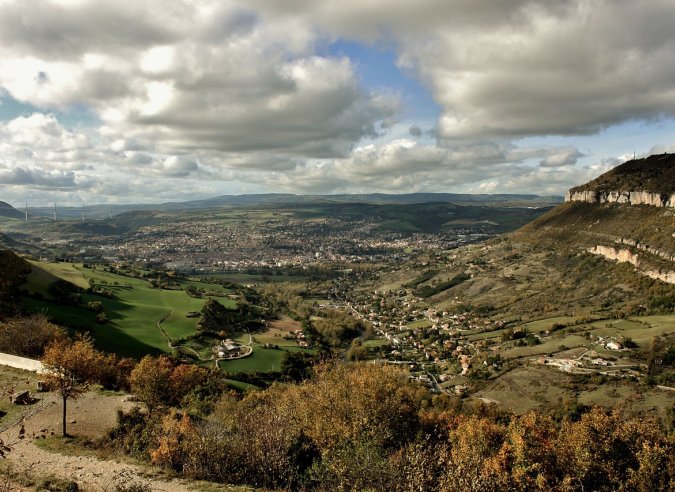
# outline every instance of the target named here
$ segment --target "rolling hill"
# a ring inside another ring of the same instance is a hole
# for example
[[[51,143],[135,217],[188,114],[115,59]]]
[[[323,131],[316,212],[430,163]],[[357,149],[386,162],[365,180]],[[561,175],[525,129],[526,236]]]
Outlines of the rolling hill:
[[[594,191],[600,193],[623,192],[646,192],[671,196],[675,190],[675,154],[665,154],[653,155],[643,159],[632,160],[616,167],[588,183],[572,188],[569,193],[588,191]]]
[[[336,203],[397,204],[448,203],[467,205],[541,207],[557,205],[564,199],[558,196],[543,196],[523,194],[464,194],[442,193],[420,193],[398,194],[373,193],[369,194],[304,195],[284,194],[263,194],[227,195],[201,200],[167,203],[154,206],[156,210],[184,209],[223,206],[251,206],[275,204],[303,204]]]
[[[19,211],[13,207],[9,204],[3,201],[0,201],[0,216],[3,217],[19,219],[25,219],[25,214]]]

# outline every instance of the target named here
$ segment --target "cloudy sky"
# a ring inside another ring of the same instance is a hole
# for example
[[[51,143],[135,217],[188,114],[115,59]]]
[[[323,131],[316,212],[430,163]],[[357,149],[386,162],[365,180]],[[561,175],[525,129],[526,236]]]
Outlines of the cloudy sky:
[[[242,193],[279,193],[444,192],[561,194],[631,157],[675,150],[675,3],[671,0],[419,0],[0,0],[0,199],[15,204],[164,202]]]

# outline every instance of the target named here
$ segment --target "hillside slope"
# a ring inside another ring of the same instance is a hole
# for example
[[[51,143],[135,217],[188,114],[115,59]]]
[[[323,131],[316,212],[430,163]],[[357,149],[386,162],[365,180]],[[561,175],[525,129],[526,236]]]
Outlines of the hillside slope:
[[[672,195],[675,191],[675,154],[660,154],[641,159],[632,160],[614,168],[595,179],[585,184],[572,188],[570,192],[594,191],[604,193],[615,191],[647,191],[653,193]]]
[[[659,310],[667,298],[675,293],[675,208],[645,204],[631,205],[630,201],[620,202],[579,200],[564,203],[519,229],[483,244],[449,251],[422,267],[403,269],[384,276],[375,287],[379,289],[394,289],[404,286],[421,275],[422,269],[432,269],[437,273],[415,288],[415,293],[438,292],[424,299],[431,305],[451,309],[458,303],[489,308],[494,313],[509,314],[526,320],[555,316],[572,316],[591,312],[607,316],[632,314],[644,309]],[[632,183],[649,183],[647,176],[662,177],[664,186],[654,189],[667,196],[675,195],[675,181],[671,187],[665,186],[675,161],[669,156],[655,156],[639,161],[631,161],[587,184],[573,189],[579,192],[617,190],[627,193],[649,191],[627,188]],[[424,286],[435,287],[460,274],[472,276],[469,280],[440,292]]]
[[[584,185],[571,189],[568,195],[568,201],[514,233],[513,237],[531,244],[549,247],[564,247],[576,252],[584,251],[633,264],[640,273],[671,283],[675,283],[675,207],[675,156],[664,154],[625,163]]]
[[[20,309],[20,304],[18,301],[18,286],[25,282],[27,274],[31,273],[31,267],[29,263],[11,251],[7,250],[0,250],[0,272],[2,272],[0,280],[0,320],[13,315],[17,314]]]
[[[17,219],[21,219],[25,218],[24,213],[20,212],[9,204],[3,201],[0,201],[0,216],[3,217],[13,218]]]

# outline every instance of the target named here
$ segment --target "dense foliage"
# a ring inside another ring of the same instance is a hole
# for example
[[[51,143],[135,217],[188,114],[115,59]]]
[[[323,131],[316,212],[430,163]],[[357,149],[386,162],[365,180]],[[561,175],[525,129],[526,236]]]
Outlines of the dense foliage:
[[[11,251],[7,250],[0,250],[0,288],[0,320],[18,313],[20,309],[20,304],[17,300],[18,290],[18,286],[26,281],[26,275],[31,272],[31,268],[30,264]]]
[[[251,305],[246,300],[240,300],[237,304],[237,310],[229,309],[213,298],[208,298],[201,309],[202,317],[197,325],[197,329],[201,331],[221,334],[223,336],[228,336],[236,329],[247,331],[252,331],[260,326],[259,317]]]
[[[273,489],[322,490],[529,491],[533,490],[669,490],[675,477],[675,440],[664,436],[656,423],[646,419],[625,418],[619,413],[595,409],[562,423],[535,413],[515,417],[478,404],[471,413],[459,413],[449,396],[434,397],[435,408],[428,405],[428,391],[409,383],[404,373],[390,367],[361,363],[316,366],[313,379],[291,385],[272,384],[268,389],[238,397],[227,395],[215,405],[211,415],[199,417],[174,410],[146,414],[136,411],[120,415],[117,428],[110,434],[113,442],[126,451],[194,478]]]
[[[0,323],[0,352],[25,357],[34,358],[38,358],[43,355],[45,347],[52,341],[57,338],[61,338],[65,336],[64,330],[60,327],[49,322],[45,316],[41,314],[34,314],[24,317],[14,317]]]

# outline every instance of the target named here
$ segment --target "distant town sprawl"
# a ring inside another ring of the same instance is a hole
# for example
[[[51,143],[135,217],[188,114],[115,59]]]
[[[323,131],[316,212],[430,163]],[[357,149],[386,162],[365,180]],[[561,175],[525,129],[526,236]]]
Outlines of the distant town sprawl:
[[[300,266],[319,263],[389,262],[407,259],[412,251],[446,250],[465,244],[482,241],[497,234],[491,231],[473,228],[437,233],[376,232],[378,225],[371,221],[351,222],[347,228],[337,218],[319,221],[285,221],[280,223],[251,225],[244,223],[228,226],[216,221],[183,221],[143,227],[133,232],[117,236],[91,236],[87,238],[78,238],[77,243],[82,246],[79,260],[128,261],[140,261],[160,264],[166,268],[193,273],[211,273],[242,268]]]

